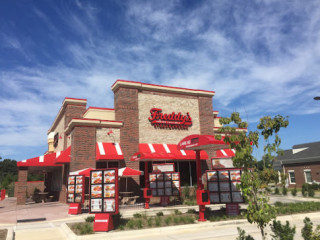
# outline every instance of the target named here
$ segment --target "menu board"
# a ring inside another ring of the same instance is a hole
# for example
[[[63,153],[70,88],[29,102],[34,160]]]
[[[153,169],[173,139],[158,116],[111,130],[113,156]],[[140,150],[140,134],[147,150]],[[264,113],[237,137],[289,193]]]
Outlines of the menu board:
[[[84,184],[85,180],[83,175],[70,175],[68,176],[67,195],[67,203],[83,203],[84,201]]]
[[[180,194],[180,173],[174,172],[165,172],[167,173],[149,174],[150,187],[152,192],[152,196],[179,196]]]
[[[90,213],[118,213],[118,169],[101,169],[99,170],[92,170],[90,174],[90,181],[91,185],[90,188]]]
[[[244,201],[242,194],[240,190],[237,185],[240,184],[242,170],[240,169],[230,168],[232,169],[220,169],[210,170],[206,172],[207,176],[209,195],[211,203],[243,203]]]

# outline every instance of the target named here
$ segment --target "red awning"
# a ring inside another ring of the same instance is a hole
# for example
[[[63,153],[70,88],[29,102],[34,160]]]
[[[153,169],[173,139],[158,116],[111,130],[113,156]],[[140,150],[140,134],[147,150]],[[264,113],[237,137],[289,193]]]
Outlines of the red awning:
[[[87,168],[83,169],[75,171],[69,173],[69,175],[83,175],[87,177],[90,177],[90,174],[91,170],[96,170],[93,168]]]
[[[141,143],[143,144],[139,144],[139,152],[135,153],[131,158],[131,161],[138,161],[140,160],[149,161],[182,160],[194,160],[196,159],[196,155],[194,151],[186,150],[178,150],[176,144],[151,144]],[[201,159],[207,159],[208,157],[207,153],[205,151],[201,151],[200,155]]]
[[[49,154],[48,154],[41,156],[17,162],[17,166],[20,167],[41,167],[58,166],[62,166],[58,164],[57,165],[55,161],[56,159],[56,154],[58,153],[51,153]]]
[[[119,143],[111,143],[97,142],[96,145],[96,160],[122,160],[124,159],[122,150]]]
[[[179,142],[177,146],[178,146],[179,151],[180,149],[189,150],[199,150],[210,149],[215,150],[227,148],[230,147],[223,140],[219,140],[215,139],[215,137],[211,135],[204,135],[194,134],[186,137]]]
[[[217,150],[216,153],[217,156],[215,157],[212,158],[231,158],[235,156],[235,150],[233,149],[219,149],[221,150]]]
[[[67,149],[58,154],[57,153],[57,157],[55,161],[55,162],[60,164],[61,163],[70,163],[71,147],[70,145]]]

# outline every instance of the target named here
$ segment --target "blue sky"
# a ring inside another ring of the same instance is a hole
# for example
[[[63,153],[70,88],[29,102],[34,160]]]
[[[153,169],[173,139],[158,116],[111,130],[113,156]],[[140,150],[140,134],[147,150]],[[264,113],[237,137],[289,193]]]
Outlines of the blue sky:
[[[320,5],[317,0],[299,1],[278,1],[274,0],[240,1],[105,1],[92,0],[88,1],[33,1],[1,0],[0,8],[0,157],[20,160],[41,155],[47,150],[47,131],[51,125],[65,97],[84,98],[88,99],[88,106],[105,107],[113,107],[113,94],[110,88],[117,78],[142,82],[217,91],[213,101],[214,110],[219,110],[221,116],[227,116],[234,111],[239,111],[245,120],[249,121],[250,129],[255,129],[258,119],[263,116],[280,114],[290,117],[290,126],[281,133],[283,150],[290,148],[295,144],[310,142],[320,140],[320,101],[314,101],[313,96],[320,96]],[[260,157],[261,152],[257,151],[255,156]]]

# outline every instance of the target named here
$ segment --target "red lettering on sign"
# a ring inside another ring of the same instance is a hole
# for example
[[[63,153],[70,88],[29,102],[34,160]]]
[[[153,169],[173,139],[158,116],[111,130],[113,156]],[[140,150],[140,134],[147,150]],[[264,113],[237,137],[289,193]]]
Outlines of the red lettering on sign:
[[[148,119],[154,127],[159,128],[163,128],[186,129],[192,125],[192,119],[189,114],[189,112],[186,113],[186,115],[182,115],[180,111],[177,115],[174,111],[170,114],[164,114],[162,113],[162,109],[156,108],[152,108],[150,111],[151,115]]]

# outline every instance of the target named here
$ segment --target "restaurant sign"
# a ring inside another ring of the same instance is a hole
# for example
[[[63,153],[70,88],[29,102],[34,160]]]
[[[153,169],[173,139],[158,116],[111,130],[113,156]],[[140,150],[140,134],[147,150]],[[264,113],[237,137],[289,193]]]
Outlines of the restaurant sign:
[[[169,114],[163,113],[162,114],[162,109],[158,108],[152,108],[150,111],[151,115],[148,119],[155,128],[159,128],[180,129],[188,129],[192,124],[192,119],[189,114],[189,112],[186,113],[186,115],[182,114],[181,112],[177,113],[173,112]]]

